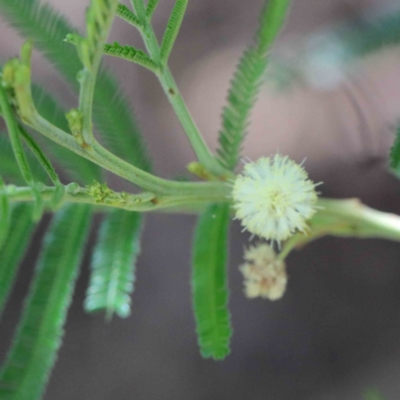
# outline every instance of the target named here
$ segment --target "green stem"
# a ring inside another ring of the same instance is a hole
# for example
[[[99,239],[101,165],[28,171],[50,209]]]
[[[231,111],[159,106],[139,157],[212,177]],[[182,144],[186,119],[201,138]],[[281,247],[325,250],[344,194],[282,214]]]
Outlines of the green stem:
[[[191,115],[172,75],[168,66],[164,66],[156,74],[165,93],[177,116],[200,163],[204,165],[209,170],[216,175],[225,176],[230,173],[220,165],[209,149]],[[146,16],[146,12],[142,0],[132,0],[138,17],[142,23],[139,29],[146,47],[151,58],[161,65],[160,47],[151,24]]]
[[[91,147],[85,148],[80,146],[73,137],[52,124],[40,116],[31,102],[29,118],[24,121],[36,130],[55,142],[65,147],[79,155],[95,163],[105,169],[133,183],[146,190],[156,193],[167,195],[177,194],[182,195],[194,195],[201,196],[209,189],[225,196],[229,195],[229,188],[227,184],[220,182],[203,182],[199,183],[191,182],[178,182],[166,180],[155,176],[140,169],[130,164],[119,158],[107,150],[98,143],[94,142]]]
[[[349,199],[341,200],[320,198],[318,204],[321,208],[309,222],[310,229],[307,235],[299,233],[292,236],[284,245],[278,257],[283,261],[294,248],[302,247],[314,240],[327,235],[342,237],[369,238],[378,238],[400,242],[400,216],[394,214],[382,212],[368,207],[363,204],[357,199]]]
[[[90,188],[83,188],[77,184],[73,183],[64,187],[65,189],[64,203],[82,203],[95,205],[103,207],[109,207],[122,209],[130,211],[142,212],[159,211],[161,210],[174,212],[177,209],[185,211],[191,211],[201,210],[208,205],[215,203],[222,203],[227,202],[226,196],[216,193],[211,190],[207,191],[201,196],[178,195],[172,196],[155,196],[150,193],[132,194],[112,192],[107,194],[102,198],[91,195]],[[10,202],[30,202],[34,200],[34,193],[30,187],[17,187],[13,185],[5,185],[3,190]],[[52,199],[57,188],[44,186],[40,190],[41,197],[44,201],[48,201]]]

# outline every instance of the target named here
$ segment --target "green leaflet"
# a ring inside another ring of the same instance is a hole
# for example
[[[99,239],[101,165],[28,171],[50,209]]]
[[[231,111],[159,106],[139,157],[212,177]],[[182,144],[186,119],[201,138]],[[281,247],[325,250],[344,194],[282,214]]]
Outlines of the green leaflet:
[[[5,243],[0,250],[0,318],[6,301],[11,290],[17,271],[19,264],[23,257],[28,246],[29,242],[34,226],[35,226],[31,218],[32,212],[32,208],[31,204],[25,204],[24,203],[12,205],[11,216],[12,229],[8,233]]]
[[[42,51],[45,56],[51,61],[77,92],[79,88],[76,78],[82,66],[74,47],[64,42],[65,37],[70,33],[77,33],[76,29],[68,23],[64,17],[58,14],[48,4],[40,4],[38,0],[0,0],[0,10],[6,19],[22,36],[31,38],[34,42],[35,47]],[[150,170],[150,162],[138,128],[124,94],[120,90],[114,78],[107,72],[103,70],[99,74],[96,84],[93,115],[95,124],[98,128],[100,133],[110,150],[127,161],[146,170]]]
[[[65,148],[55,143],[40,135],[38,137],[40,144],[44,146],[51,159],[65,170],[68,176],[72,180],[79,183],[84,184],[90,183],[94,181],[101,181],[101,170],[97,165],[79,156]],[[34,84],[32,88],[32,93],[35,104],[38,111],[43,117],[54,125],[66,132],[70,132],[64,110],[58,104],[53,97],[42,88]]]
[[[9,228],[10,222],[10,205],[7,193],[5,191],[5,185],[3,180],[0,175],[0,251],[2,248],[5,240],[6,240]],[[1,309],[1,302],[0,307]],[[1,298],[1,293],[0,296]]]
[[[161,64],[166,65],[174,44],[184,17],[184,16],[188,2],[188,0],[177,0],[171,14],[165,31],[160,49]]]
[[[134,212],[128,212],[121,210],[113,210],[106,215],[99,232],[99,236],[93,254],[91,268],[92,272],[85,302],[85,311],[92,312],[102,310],[106,310],[106,315],[110,318],[114,312],[119,316],[123,318],[127,317],[130,313],[130,295],[133,291],[135,263],[140,249],[140,237],[142,221],[142,215]]]
[[[391,168],[394,172],[397,177],[400,178],[400,126],[397,131],[396,137],[393,145],[390,152],[390,166]]]
[[[152,71],[157,74],[159,68],[156,62],[151,59],[145,52],[132,46],[122,46],[117,41],[112,44],[105,44],[103,51],[105,55],[121,58],[135,63]]]
[[[159,2],[159,0],[149,0],[147,5],[146,12],[146,16],[148,20],[152,20],[151,19],[157,6]]]
[[[246,131],[250,121],[250,115],[256,101],[268,63],[267,55],[273,42],[285,20],[286,12],[289,4],[289,0],[271,0],[266,2],[263,11],[261,15],[260,26],[255,38],[254,45],[248,48],[244,53],[235,72],[228,95],[228,105],[223,109],[222,122],[222,127],[219,134],[219,147],[217,151],[221,165],[227,169],[234,170],[239,159],[243,141],[246,135]]]
[[[229,312],[227,306],[228,300],[227,277],[226,265],[227,261],[228,234],[229,220],[229,208],[227,204],[209,206],[208,210],[200,217],[195,234],[194,244],[192,284],[193,296],[193,304],[196,321],[196,326],[201,355],[206,358],[223,359],[229,354],[229,343],[231,335],[231,329]]]
[[[86,205],[68,205],[56,213],[49,229],[44,239],[43,246],[38,262],[34,278],[18,330],[6,362],[0,373],[0,399],[5,400],[36,400],[40,398],[56,358],[56,353],[61,343],[62,327],[66,318],[66,312],[71,300],[72,293],[88,232],[90,217],[90,207]]]

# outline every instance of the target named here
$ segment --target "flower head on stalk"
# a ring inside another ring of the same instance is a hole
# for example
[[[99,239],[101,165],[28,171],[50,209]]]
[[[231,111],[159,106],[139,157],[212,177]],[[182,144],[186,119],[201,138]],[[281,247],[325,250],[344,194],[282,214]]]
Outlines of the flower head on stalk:
[[[315,190],[316,185],[309,178],[303,167],[286,157],[276,153],[275,157],[261,158],[255,162],[247,163],[242,173],[237,176],[233,184],[232,195],[236,218],[240,219],[244,228],[250,232],[268,240],[280,242],[286,239],[297,231],[305,232],[307,226],[306,222],[316,211],[317,194]]]

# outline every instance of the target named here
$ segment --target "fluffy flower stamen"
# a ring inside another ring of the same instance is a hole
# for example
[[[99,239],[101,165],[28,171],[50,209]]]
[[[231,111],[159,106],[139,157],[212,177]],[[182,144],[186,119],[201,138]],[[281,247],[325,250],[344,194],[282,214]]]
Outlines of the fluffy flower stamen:
[[[232,195],[237,218],[241,220],[243,226],[250,232],[266,239],[279,242],[286,239],[297,231],[305,232],[307,226],[306,221],[313,216],[316,210],[317,194],[315,190],[315,185],[309,178],[304,168],[285,156],[277,154],[272,158],[261,158],[255,162],[246,164],[243,171],[234,181]]]

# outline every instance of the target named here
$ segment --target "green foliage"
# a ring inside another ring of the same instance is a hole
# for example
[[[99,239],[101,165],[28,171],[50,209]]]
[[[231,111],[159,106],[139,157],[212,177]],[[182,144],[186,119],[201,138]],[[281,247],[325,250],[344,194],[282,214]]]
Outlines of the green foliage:
[[[210,206],[200,218],[196,229],[194,243],[192,286],[193,292],[193,304],[196,321],[196,329],[201,353],[204,358],[224,359],[229,353],[229,343],[231,335],[230,317],[227,306],[228,300],[227,277],[226,265],[227,261],[228,232],[229,222],[229,208],[227,204]]]
[[[5,400],[34,400],[39,399],[54,363],[63,332],[62,327],[66,318],[66,312],[69,305],[82,254],[87,237],[90,218],[90,207],[86,205],[70,205],[65,207],[56,214],[44,239],[43,247],[36,270],[34,279],[26,302],[26,306],[17,333],[7,360],[0,374],[0,397]]]
[[[114,312],[123,318],[130,314],[130,295],[133,291],[135,263],[140,249],[140,238],[142,215],[133,212],[129,213],[121,210],[113,210],[106,215],[105,220],[101,226],[97,243],[94,250],[91,267],[92,271],[90,282],[85,303],[85,307],[86,311],[91,312],[105,310],[107,317],[111,317]]]
[[[125,46],[120,45],[117,41],[112,44],[105,44],[104,49],[104,54],[110,56],[122,58],[135,63],[152,71],[155,73],[159,70],[157,63],[151,59],[148,55],[141,50],[134,47],[125,45]]]
[[[397,131],[396,137],[390,153],[390,166],[396,175],[396,176],[400,178],[400,126]]]
[[[165,31],[160,49],[161,64],[166,65],[174,44],[184,17],[184,16],[188,2],[188,0],[177,0],[171,14]]]
[[[254,44],[245,51],[241,59],[234,75],[228,95],[228,105],[223,109],[222,122],[222,126],[219,136],[219,147],[217,151],[221,165],[230,170],[234,170],[240,157],[241,148],[249,125],[251,112],[255,104],[263,79],[264,74],[268,64],[268,52],[284,21],[289,0],[271,0],[266,2],[261,15],[260,23],[260,27],[255,37]]]
[[[41,4],[36,0],[0,0],[0,10],[6,19],[22,36],[31,38],[38,49],[56,66],[58,70],[77,91],[78,83],[76,77],[82,66],[75,49],[63,41],[68,33],[77,33],[76,29],[68,23],[66,19],[55,12],[49,5]],[[150,161],[135,120],[124,95],[119,88],[114,78],[107,72],[101,70],[98,75],[94,97],[94,107],[93,114],[94,122],[104,140],[113,152],[127,161],[146,170],[150,170]]]
[[[34,224],[31,219],[32,211],[32,204],[21,204],[13,205],[11,212],[11,224],[12,228],[9,232],[3,245],[0,249],[0,316],[1,316],[3,308],[13,285],[19,264],[23,257],[28,246],[30,237],[34,227]]]
[[[159,0],[149,0],[148,5],[147,3],[146,13],[146,17],[150,20],[152,17],[157,6],[159,2]]]

